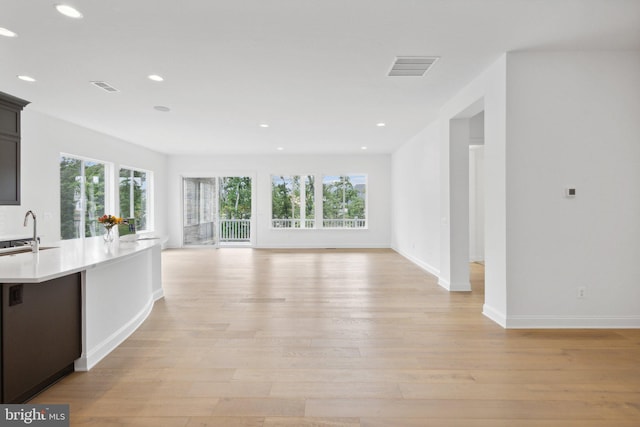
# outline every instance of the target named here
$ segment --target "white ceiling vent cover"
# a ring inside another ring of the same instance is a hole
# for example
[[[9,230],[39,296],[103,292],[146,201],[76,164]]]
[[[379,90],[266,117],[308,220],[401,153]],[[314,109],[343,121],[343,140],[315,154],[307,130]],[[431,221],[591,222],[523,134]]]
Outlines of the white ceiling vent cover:
[[[108,83],[103,81],[91,81],[90,83],[99,88],[105,90],[103,91],[112,92],[119,92],[119,90],[112,86]]]
[[[435,57],[407,56],[396,57],[396,60],[391,69],[388,75],[391,76],[423,76],[426,72],[439,58]]]

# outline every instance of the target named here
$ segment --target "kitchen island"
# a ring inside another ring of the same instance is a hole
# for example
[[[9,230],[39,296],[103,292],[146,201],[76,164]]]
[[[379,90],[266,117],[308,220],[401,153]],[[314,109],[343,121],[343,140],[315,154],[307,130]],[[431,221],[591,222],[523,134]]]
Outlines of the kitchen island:
[[[73,322],[67,312],[76,310],[79,325],[64,327],[64,331],[77,329],[79,333],[79,357],[71,362],[73,370],[80,371],[89,370],[134,332],[151,312],[154,302],[163,296],[161,281],[161,243],[156,239],[105,243],[101,237],[61,241],[36,253],[29,252],[0,256],[0,283],[2,287],[2,312],[3,384],[7,379],[7,370],[16,370],[5,362],[5,354],[10,350],[15,352],[30,351],[35,355],[49,352],[49,348],[31,350],[19,340],[29,333],[51,335],[42,331],[58,321],[38,319],[44,315],[48,300],[53,308],[68,305],[77,309],[60,308],[52,316],[62,317],[65,322]],[[68,294],[64,301],[51,299],[58,296],[56,290],[58,286]],[[10,331],[23,331],[17,338],[11,338]],[[31,308],[29,304],[36,300],[40,301],[37,309]],[[56,340],[49,340],[48,347],[56,347]],[[11,321],[20,326],[11,326]]]

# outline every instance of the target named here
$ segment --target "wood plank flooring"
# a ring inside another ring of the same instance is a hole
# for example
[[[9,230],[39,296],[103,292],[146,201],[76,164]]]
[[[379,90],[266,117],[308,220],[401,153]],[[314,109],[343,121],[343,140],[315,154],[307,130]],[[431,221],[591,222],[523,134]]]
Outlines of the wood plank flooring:
[[[74,373],[33,399],[32,403],[70,403],[72,426],[189,426],[334,426],[551,427],[640,426],[640,330],[505,330],[483,316],[483,266],[472,264],[472,293],[449,293],[437,285],[435,279],[391,250],[261,250],[229,249],[163,251],[163,278],[165,299],[157,302],[148,320],[123,344],[88,373]]]

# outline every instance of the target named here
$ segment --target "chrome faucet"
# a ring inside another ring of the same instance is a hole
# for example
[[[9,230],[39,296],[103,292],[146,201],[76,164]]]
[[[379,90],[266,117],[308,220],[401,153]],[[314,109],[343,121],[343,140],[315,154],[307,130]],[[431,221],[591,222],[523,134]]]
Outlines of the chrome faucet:
[[[25,215],[24,222],[24,226],[26,227],[28,223],[28,218],[30,214],[33,218],[33,240],[31,244],[32,250],[32,252],[37,253],[39,250],[39,244],[37,234],[37,222],[35,213],[33,211],[29,210]]]

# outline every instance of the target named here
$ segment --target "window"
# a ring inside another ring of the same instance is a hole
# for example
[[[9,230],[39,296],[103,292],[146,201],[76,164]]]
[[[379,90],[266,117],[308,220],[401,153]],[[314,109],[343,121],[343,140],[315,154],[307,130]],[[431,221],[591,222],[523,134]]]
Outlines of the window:
[[[364,228],[367,226],[366,221],[366,175],[345,175],[343,176],[324,176],[322,181],[323,183],[323,228]]]
[[[366,198],[367,177],[362,173],[352,175],[294,175],[288,176],[280,175],[271,177],[272,191],[272,227],[285,229],[298,228],[362,229],[367,227]],[[316,188],[315,182],[322,182],[322,188]],[[322,215],[322,221],[315,220]],[[320,203],[315,202],[320,199]]]
[[[62,155],[60,159],[60,198],[61,220],[61,236],[62,240],[102,235],[102,229],[96,220],[107,211],[105,194],[108,189],[106,183],[107,165],[101,162]]]
[[[119,201],[120,211],[119,216],[126,218],[135,218],[136,231],[149,231],[153,228],[151,223],[150,204],[150,198],[151,172],[122,168],[119,173]]]
[[[304,176],[272,176],[272,226],[275,228],[314,228],[315,224],[315,177],[310,175]]]

